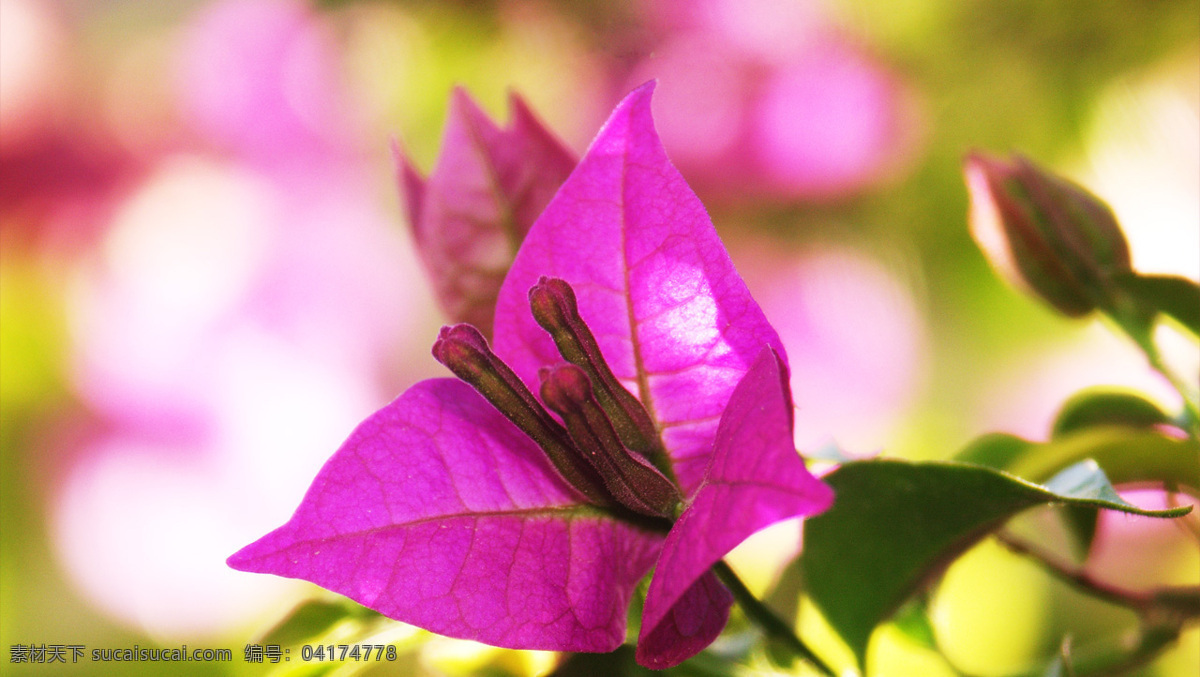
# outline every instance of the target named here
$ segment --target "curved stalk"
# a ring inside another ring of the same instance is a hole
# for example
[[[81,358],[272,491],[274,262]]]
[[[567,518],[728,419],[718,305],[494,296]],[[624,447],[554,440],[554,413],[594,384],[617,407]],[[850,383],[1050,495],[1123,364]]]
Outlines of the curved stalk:
[[[732,593],[735,599],[747,617],[761,629],[770,638],[777,640],[794,655],[807,661],[823,674],[829,677],[835,677],[835,672],[821,659],[797,636],[792,627],[781,619],[750,591],[725,561],[721,560],[713,566],[713,571]]]

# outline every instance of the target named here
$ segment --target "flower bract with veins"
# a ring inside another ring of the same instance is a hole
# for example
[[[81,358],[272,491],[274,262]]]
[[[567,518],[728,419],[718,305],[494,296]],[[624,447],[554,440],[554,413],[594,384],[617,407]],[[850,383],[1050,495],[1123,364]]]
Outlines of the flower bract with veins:
[[[460,87],[453,91],[439,161],[428,178],[423,178],[397,145],[394,149],[400,188],[416,248],[433,285],[440,307],[453,322],[471,322],[486,336],[491,336],[495,300],[506,273],[525,235],[576,164],[576,157],[539,121],[524,101],[515,94],[510,96],[510,120],[506,128],[497,127]]]
[[[643,611],[636,659],[651,668],[677,664],[706,647],[724,629],[733,597],[709,569],[747,536],[779,520],[818,513],[832,503],[832,491],[808,472],[792,443],[792,411],[783,346],[731,263],[702,205],[667,159],[652,122],[651,84],[634,91],[616,108],[582,160],[529,232],[498,295],[492,345],[469,324],[444,328],[433,350],[459,378],[422,381],[363,422],[322,469],[291,520],[228,559],[235,569],[306,579],[394,618],[442,634],[510,648],[589,652],[612,651],[624,641],[627,606],[639,580],[654,568]]]

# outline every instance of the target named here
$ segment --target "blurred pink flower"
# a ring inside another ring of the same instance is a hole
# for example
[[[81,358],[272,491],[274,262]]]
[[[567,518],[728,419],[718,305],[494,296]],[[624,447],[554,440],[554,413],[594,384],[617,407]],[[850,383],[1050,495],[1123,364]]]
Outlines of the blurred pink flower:
[[[1183,526],[1173,520],[1165,520],[1104,510],[1098,512],[1097,532],[1086,565],[1087,571],[1103,581],[1110,581],[1134,590],[1144,590],[1164,585],[1196,585],[1197,551]],[[1172,503],[1164,491],[1148,488],[1126,488],[1120,491],[1122,498],[1142,508],[1159,510],[1181,505],[1198,505],[1197,499],[1186,493],[1177,493]],[[1180,519],[1193,519],[1191,515]]]
[[[25,247],[43,252],[73,252],[90,245],[117,196],[134,181],[141,168],[137,161],[117,145],[107,130],[95,124],[93,92],[80,85],[67,71],[73,45],[67,22],[57,4],[26,0],[5,0],[0,28],[0,158],[0,223],[6,247]]]
[[[819,247],[791,258],[753,244],[735,253],[754,295],[774,322],[790,358],[792,392],[797,410],[795,440],[801,451],[811,451],[833,440],[856,455],[881,450],[905,411],[920,395],[925,378],[926,341],[922,315],[908,290],[883,265],[864,254],[842,247]]]
[[[684,173],[705,190],[727,199],[772,195],[782,198],[834,199],[872,185],[893,173],[913,153],[915,136],[906,91],[897,77],[838,32],[820,2],[702,0],[698,3],[682,3],[666,0],[649,4],[648,12],[657,20],[661,30],[650,56],[633,70],[629,83],[657,77],[661,82],[660,120],[664,141]]]
[[[180,110],[205,142],[261,161],[282,162],[337,148],[352,136],[347,100],[338,76],[337,47],[323,25],[315,20],[306,4],[287,0],[241,0],[215,3],[201,10],[184,32],[175,71]]]
[[[279,508],[293,502],[347,427],[425,373],[400,371],[400,365],[422,364],[433,316],[430,296],[382,191],[368,178],[378,171],[347,144],[361,130],[334,108],[312,108],[339,90],[338,72],[319,25],[298,3],[233,1],[203,9],[185,29],[178,61],[196,87],[180,89],[181,104],[192,124],[192,145],[167,155],[119,208],[101,245],[74,277],[69,298],[74,386],[83,401],[107,423],[63,471],[53,518],[58,554],[77,586],[106,613],[161,637],[210,634],[263,609],[286,589],[249,584],[225,568],[219,555],[284,518]],[[377,152],[385,157],[387,144],[381,135]]]
[[[842,41],[824,40],[814,43],[803,53],[773,71],[766,79],[757,102],[752,126],[753,148],[762,171],[778,191],[802,194],[838,195],[874,182],[901,148],[900,97],[897,83],[866,57]]]

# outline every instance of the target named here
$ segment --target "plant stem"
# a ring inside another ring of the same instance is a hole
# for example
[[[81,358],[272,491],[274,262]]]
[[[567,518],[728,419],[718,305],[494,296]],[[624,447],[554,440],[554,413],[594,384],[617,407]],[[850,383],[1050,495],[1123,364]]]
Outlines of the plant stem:
[[[1110,677],[1127,674],[1131,671],[1150,664],[1172,645],[1179,638],[1179,628],[1174,626],[1142,627],[1135,643],[1130,647],[1123,646],[1121,641],[1110,642],[1108,646],[1090,651],[1085,655],[1073,650],[1070,660],[1063,659],[1063,667],[1073,677]],[[1009,674],[1004,677],[1044,677],[1047,673],[1045,668],[1040,666],[1033,669]],[[942,654],[943,662],[959,677],[981,677],[976,674],[964,670],[953,663],[950,658]]]
[[[713,570],[725,586],[729,589],[747,617],[758,626],[768,637],[778,640],[795,655],[808,661],[821,673],[830,677],[835,677],[836,673],[815,654],[795,633],[791,627],[777,616],[749,590],[727,563],[722,560],[713,565]]]
[[[1154,603],[1153,595],[1128,590],[1097,580],[1086,572],[1065,564],[1055,556],[1034,544],[1018,539],[1002,531],[994,533],[995,538],[1009,550],[1015,553],[1028,556],[1040,564],[1047,572],[1087,594],[1142,613]]]
[[[1001,531],[994,534],[998,541],[1011,551],[1031,557],[1049,573],[1087,594],[1133,610],[1145,617],[1152,614],[1158,616],[1165,614],[1181,621],[1200,617],[1200,588],[1188,587],[1166,587],[1144,592],[1133,591],[1100,581],[1087,573],[1064,563],[1052,554],[1037,546],[1014,537]]]

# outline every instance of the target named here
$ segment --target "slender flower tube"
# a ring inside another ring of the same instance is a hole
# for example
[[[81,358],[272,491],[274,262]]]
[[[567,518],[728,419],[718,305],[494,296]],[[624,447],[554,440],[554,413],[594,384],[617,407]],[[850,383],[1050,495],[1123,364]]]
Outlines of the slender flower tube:
[[[651,461],[661,470],[668,472],[670,467],[653,422],[645,408],[616,378],[604,359],[598,343],[588,326],[579,315],[576,297],[570,285],[562,279],[542,276],[528,293],[533,316],[540,326],[550,334],[563,358],[582,369],[586,373],[595,389],[596,398],[610,415],[610,420],[622,443]]]
[[[615,499],[632,510],[649,515],[664,517],[672,516],[681,497],[675,486],[643,458],[630,452],[620,441],[608,416],[594,396],[590,380],[580,368],[573,365],[562,365],[543,370],[541,393],[548,406],[561,416],[578,449],[592,462]]]
[[[603,488],[604,484],[592,467],[572,445],[569,435],[545,410],[525,385],[490,349],[482,335],[468,323],[442,329],[432,351],[436,359],[482,395],[501,413],[539,445],[565,482],[593,503],[599,505],[612,505],[611,497]]]

